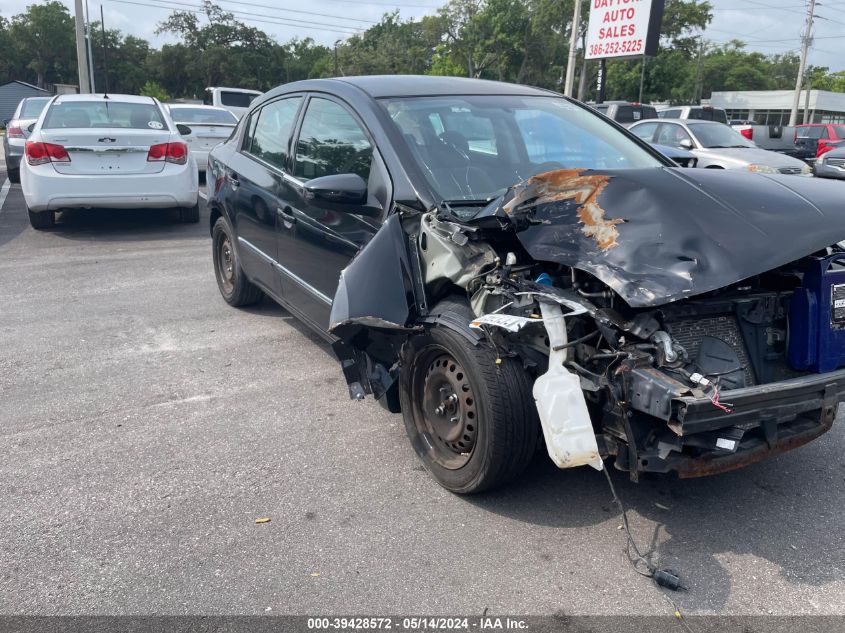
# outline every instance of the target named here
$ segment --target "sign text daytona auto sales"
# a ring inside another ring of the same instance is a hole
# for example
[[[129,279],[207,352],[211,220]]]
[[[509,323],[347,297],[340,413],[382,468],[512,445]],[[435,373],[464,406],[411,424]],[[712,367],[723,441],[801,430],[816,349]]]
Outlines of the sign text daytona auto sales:
[[[591,4],[589,23],[586,45],[586,58],[590,59],[614,57],[637,56],[646,53],[650,16],[652,9],[653,0],[589,0]]]

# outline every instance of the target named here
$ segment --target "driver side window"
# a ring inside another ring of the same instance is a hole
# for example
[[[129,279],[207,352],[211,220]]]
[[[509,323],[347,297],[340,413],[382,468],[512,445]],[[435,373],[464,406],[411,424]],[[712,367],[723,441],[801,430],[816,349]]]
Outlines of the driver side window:
[[[663,124],[658,136],[656,143],[667,146],[678,148],[682,147],[681,142],[685,140],[692,144],[692,140],[689,134],[679,125],[667,124]]]
[[[353,173],[368,181],[372,161],[373,149],[364,131],[354,118],[345,108],[334,102],[323,98],[312,98],[308,104],[297,143],[294,176],[306,180],[329,175]]]

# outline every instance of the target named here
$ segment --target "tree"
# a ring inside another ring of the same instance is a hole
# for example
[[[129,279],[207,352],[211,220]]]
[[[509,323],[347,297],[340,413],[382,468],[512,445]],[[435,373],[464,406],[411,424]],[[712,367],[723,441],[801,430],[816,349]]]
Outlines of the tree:
[[[65,6],[57,0],[51,0],[42,4],[34,4],[27,7],[26,11],[13,17],[8,28],[8,33],[13,43],[12,54],[26,60],[23,77],[41,87],[48,83],[78,83],[78,74],[76,64],[73,19]]]
[[[161,102],[169,101],[171,97],[170,97],[162,86],[156,82],[152,81],[147,81],[138,93],[142,96],[148,96],[157,99]]]

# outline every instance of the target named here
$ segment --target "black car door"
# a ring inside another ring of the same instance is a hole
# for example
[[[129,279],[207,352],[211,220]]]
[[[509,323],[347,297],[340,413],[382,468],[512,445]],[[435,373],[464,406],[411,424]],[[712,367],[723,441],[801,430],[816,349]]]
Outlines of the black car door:
[[[292,176],[286,179],[286,205],[280,211],[277,233],[278,257],[282,285],[286,300],[294,310],[320,328],[327,329],[330,309],[341,271],[378,230],[390,201],[389,176],[364,125],[348,106],[329,97],[311,96],[301,120],[293,158]],[[368,205],[331,205],[317,201],[306,195],[304,184],[313,178],[348,173],[358,174],[368,185]]]
[[[277,210],[280,205],[284,183],[284,169],[288,159],[291,133],[303,97],[299,95],[282,98],[268,103],[251,113],[240,152],[236,153],[228,165],[226,174],[232,199],[231,209],[234,213],[239,252],[245,269],[252,280],[274,295],[282,296],[282,288],[276,268],[277,251],[276,236]]]

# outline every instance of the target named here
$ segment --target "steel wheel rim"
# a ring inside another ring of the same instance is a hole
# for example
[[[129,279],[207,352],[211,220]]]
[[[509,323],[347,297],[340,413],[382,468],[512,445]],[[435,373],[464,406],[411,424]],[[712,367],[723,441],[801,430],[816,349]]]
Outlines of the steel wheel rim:
[[[451,353],[439,346],[434,346],[420,355],[415,374],[415,421],[417,429],[432,460],[441,467],[451,470],[459,469],[469,462],[477,445],[478,431],[478,421],[477,404],[474,392],[464,369]]]
[[[234,274],[235,262],[234,253],[228,236],[224,235],[218,242],[217,257],[218,263],[217,267],[219,280],[224,293],[228,295],[232,293],[234,288],[234,282],[235,272]]]

